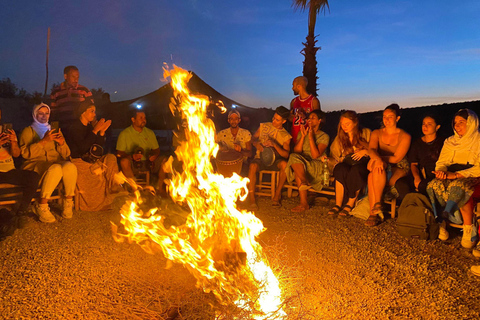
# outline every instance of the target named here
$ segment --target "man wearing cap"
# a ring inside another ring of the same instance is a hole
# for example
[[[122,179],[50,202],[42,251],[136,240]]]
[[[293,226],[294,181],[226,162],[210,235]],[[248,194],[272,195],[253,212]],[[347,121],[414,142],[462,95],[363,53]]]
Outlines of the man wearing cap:
[[[62,128],[66,128],[70,124],[76,119],[74,112],[79,106],[79,104],[87,98],[93,101],[92,94],[88,88],[78,83],[79,79],[79,69],[75,66],[68,66],[64,68],[64,77],[65,81],[61,83],[61,85],[53,89],[51,95],[51,102],[50,106],[52,113],[52,120],[56,120],[60,121]]]
[[[281,191],[286,180],[286,175],[285,170],[290,151],[290,143],[292,137],[283,126],[289,117],[290,111],[282,105],[276,109],[271,122],[261,123],[259,128],[255,133],[252,139],[252,143],[257,150],[254,160],[250,164],[248,177],[250,181],[248,186],[250,203],[253,210],[257,208],[255,199],[256,173],[261,170],[266,170],[279,171],[279,180],[273,200],[272,205],[276,207],[280,207]],[[266,148],[270,148],[276,156],[273,164],[266,165],[261,159],[261,154]]]
[[[293,143],[295,146],[297,136],[300,131],[301,126],[306,126],[306,116],[313,110],[317,109],[321,109],[319,100],[314,96],[306,91],[308,80],[306,77],[300,76],[293,79],[292,89],[294,93],[297,97],[292,100],[290,104],[290,110],[291,114],[288,120],[292,122],[291,134],[292,134]]]
[[[221,131],[217,134],[217,142],[220,146],[221,150],[234,150],[243,154],[244,158],[249,158],[252,154],[251,133],[247,130],[239,127],[239,123],[241,122],[241,117],[239,111],[232,109],[228,114],[228,123],[230,124],[230,128],[225,129]]]
[[[131,113],[131,117],[132,125],[122,131],[119,136],[117,141],[116,150],[117,155],[120,159],[120,166],[122,171],[127,178],[134,178],[136,174],[142,171],[150,171],[154,177],[159,177],[156,188],[158,193],[165,193],[163,189],[165,176],[162,165],[166,158],[160,156],[160,149],[154,132],[146,127],[146,116],[143,110],[134,109]]]

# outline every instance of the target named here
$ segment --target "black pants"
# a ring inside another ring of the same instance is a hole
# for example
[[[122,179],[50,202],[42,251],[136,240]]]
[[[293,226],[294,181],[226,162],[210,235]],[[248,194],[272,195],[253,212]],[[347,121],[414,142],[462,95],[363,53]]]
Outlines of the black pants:
[[[414,182],[414,178],[412,174],[408,174],[408,175],[397,180],[395,184],[395,188],[396,188],[399,194],[399,196],[397,199],[398,203],[401,203],[406,195],[407,194],[412,192],[416,192]],[[431,179],[422,179],[418,187],[418,192],[428,197],[426,189],[428,184],[433,178]]]
[[[12,184],[18,186],[22,188],[23,194],[18,210],[19,211],[26,211],[31,201],[34,196],[39,184],[40,177],[35,171],[31,171],[18,169],[14,169],[7,172],[0,172],[0,183],[7,183]]]
[[[348,198],[344,197],[344,203],[349,199],[355,197],[356,193],[367,185],[367,181],[369,172],[367,168],[367,163],[362,163],[350,165],[343,162],[336,165],[333,171],[333,173],[335,180],[342,184],[344,188],[344,193]]]

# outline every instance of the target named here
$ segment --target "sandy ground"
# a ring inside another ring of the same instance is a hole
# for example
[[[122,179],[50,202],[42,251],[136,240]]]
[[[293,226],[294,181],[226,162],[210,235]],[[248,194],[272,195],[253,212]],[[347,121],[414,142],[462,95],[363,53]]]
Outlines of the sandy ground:
[[[325,214],[332,203],[320,198],[310,210],[300,214],[292,214],[290,210],[298,199],[284,199],[282,209],[272,208],[268,199],[260,198],[257,214],[267,229],[259,238],[281,283],[288,319],[480,319],[480,279],[469,271],[472,264],[480,264],[470,252],[461,248],[459,232],[453,232],[448,242],[411,240],[403,238],[396,232],[395,221],[389,220],[374,228],[364,227],[362,219],[334,217]],[[110,221],[119,222],[118,209],[102,212],[77,212],[72,220],[60,219],[54,224],[42,224],[32,217],[26,227],[0,243],[0,319],[168,319],[214,319],[214,297],[196,288],[194,279],[183,266],[175,264],[166,270],[167,261],[161,254],[148,255],[137,244],[117,243],[112,240]]]

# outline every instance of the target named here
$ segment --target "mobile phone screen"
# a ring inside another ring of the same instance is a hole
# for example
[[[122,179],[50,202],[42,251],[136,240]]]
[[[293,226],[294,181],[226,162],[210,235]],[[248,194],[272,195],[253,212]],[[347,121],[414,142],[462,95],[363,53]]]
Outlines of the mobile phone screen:
[[[58,133],[59,129],[58,131],[59,127],[59,122],[57,121],[52,121],[51,123],[51,127],[52,133]]]

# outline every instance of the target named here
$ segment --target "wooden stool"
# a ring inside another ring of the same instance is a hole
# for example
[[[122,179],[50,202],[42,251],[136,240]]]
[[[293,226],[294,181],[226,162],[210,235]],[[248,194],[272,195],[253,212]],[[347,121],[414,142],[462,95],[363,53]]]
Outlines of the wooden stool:
[[[270,196],[272,200],[274,197],[279,178],[279,172],[277,171],[272,171],[263,170],[259,171],[259,177],[256,186],[256,195],[266,196]],[[270,175],[270,181],[264,181],[264,175]]]
[[[144,187],[150,185],[150,172],[148,169],[147,171],[142,171],[137,173],[139,174],[136,176],[136,183],[141,186]],[[144,177],[139,177],[142,176]]]

